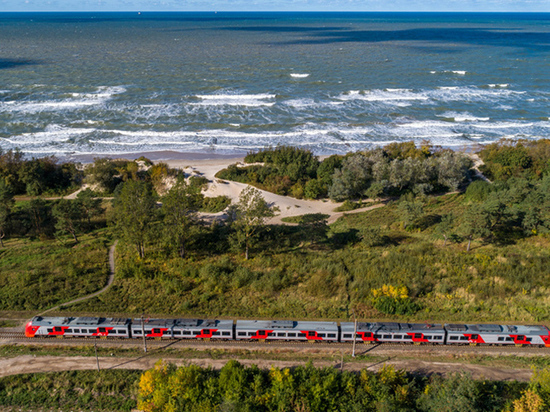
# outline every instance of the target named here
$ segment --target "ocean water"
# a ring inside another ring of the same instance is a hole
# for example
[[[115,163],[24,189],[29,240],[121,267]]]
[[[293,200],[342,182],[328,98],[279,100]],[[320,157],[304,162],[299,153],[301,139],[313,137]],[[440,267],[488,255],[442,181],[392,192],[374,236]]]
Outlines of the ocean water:
[[[537,139],[550,137],[550,14],[425,13],[0,13],[0,149],[19,149],[32,156],[54,155],[69,156],[171,151],[217,155],[242,154],[250,150],[283,144],[308,148],[319,154],[344,153],[396,141],[427,141],[441,146],[461,148],[507,138]]]

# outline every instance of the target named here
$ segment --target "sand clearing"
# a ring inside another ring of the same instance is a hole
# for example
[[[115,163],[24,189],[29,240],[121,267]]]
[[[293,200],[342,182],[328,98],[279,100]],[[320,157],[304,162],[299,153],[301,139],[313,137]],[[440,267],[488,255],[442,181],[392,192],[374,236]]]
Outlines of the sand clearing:
[[[202,192],[206,197],[226,196],[232,199],[234,203],[238,201],[239,196],[241,192],[248,185],[241,183],[219,179],[214,176],[218,171],[223,169],[234,163],[243,163],[243,158],[221,159],[198,159],[190,160],[178,159],[164,160],[170,167],[182,169],[188,174],[199,174],[207,178],[210,182],[207,189]],[[274,224],[278,224],[282,223],[282,218],[287,217],[315,213],[322,213],[330,216],[327,222],[332,223],[345,214],[344,212],[335,212],[334,210],[343,203],[336,203],[329,200],[309,200],[297,199],[287,196],[282,196],[266,191],[260,190],[264,198],[269,205],[279,209],[275,217],[271,218],[267,223]],[[346,213],[355,213],[364,211],[383,206],[383,204],[376,204],[376,205],[354,210]],[[206,216],[222,216],[223,212],[213,215]]]

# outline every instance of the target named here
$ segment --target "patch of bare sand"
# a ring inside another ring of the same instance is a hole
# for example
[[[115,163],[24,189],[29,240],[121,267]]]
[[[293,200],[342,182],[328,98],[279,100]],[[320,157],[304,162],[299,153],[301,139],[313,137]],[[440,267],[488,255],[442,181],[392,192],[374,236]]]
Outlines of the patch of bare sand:
[[[230,198],[234,203],[238,201],[241,191],[249,185],[241,183],[219,179],[215,177],[216,173],[232,164],[242,164],[243,158],[228,159],[168,160],[166,162],[170,167],[182,169],[189,175],[201,175],[207,178],[210,182],[203,194],[208,197],[226,196]],[[268,221],[269,224],[282,224],[282,218],[307,214],[318,213],[329,215],[328,223],[333,223],[340,217],[347,213],[357,213],[383,206],[383,204],[378,204],[348,212],[335,212],[335,209],[342,204],[333,202],[328,200],[309,200],[297,199],[287,196],[282,196],[266,191],[260,190],[265,200],[270,206],[278,208],[277,215]],[[221,212],[210,216],[222,216]]]
[[[424,360],[395,360],[389,359],[379,362],[356,362],[344,364],[344,370],[351,371],[358,371],[366,368],[372,371],[376,371],[385,365],[393,365],[397,368],[425,375],[436,374],[447,375],[454,372],[461,371],[469,372],[476,379],[485,379],[503,381],[528,381],[533,373],[530,369],[498,368],[478,365],[423,361]],[[97,370],[96,358],[92,357],[64,357],[23,355],[11,358],[0,358],[0,377],[19,374],[75,370]],[[155,356],[144,356],[135,359],[108,357],[99,358],[100,369],[129,369],[146,370],[152,368],[160,358]],[[257,359],[241,359],[240,363],[249,366],[253,364],[263,369],[268,369],[272,367],[283,368],[299,366],[304,366],[307,361],[288,361]],[[180,359],[163,358],[164,360],[179,366],[193,364],[203,367],[221,368],[231,359],[202,359],[198,358]],[[332,367],[340,369],[341,363],[337,360],[332,362],[328,361],[312,361],[315,367]]]

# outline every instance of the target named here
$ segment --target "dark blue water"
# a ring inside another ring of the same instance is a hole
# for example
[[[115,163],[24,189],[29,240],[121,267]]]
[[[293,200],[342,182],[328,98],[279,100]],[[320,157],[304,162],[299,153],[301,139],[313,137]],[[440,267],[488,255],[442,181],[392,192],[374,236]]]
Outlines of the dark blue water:
[[[507,138],[547,138],[550,131],[550,14],[422,13],[37,13],[30,14],[0,13],[0,149],[18,148],[35,155],[109,154],[174,150],[184,152],[230,154],[278,144],[305,146],[319,154],[342,153],[394,141],[426,141],[455,148]]]

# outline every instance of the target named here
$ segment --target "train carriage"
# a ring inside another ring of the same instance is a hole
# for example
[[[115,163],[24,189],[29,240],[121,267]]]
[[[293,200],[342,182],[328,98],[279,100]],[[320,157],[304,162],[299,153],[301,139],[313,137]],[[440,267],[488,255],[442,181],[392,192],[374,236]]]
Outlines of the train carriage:
[[[445,330],[441,324],[418,324],[387,322],[380,322],[370,323],[358,322],[355,340],[358,342],[373,343],[404,343],[427,344],[445,344]],[[355,324],[351,322],[341,322],[341,342],[353,342],[353,335],[355,328]]]
[[[130,319],[124,318],[83,317],[48,317],[36,316],[25,326],[25,333],[27,337],[43,336],[44,337],[105,337],[130,338]]]
[[[447,344],[478,344],[501,345],[544,345],[550,348],[550,331],[546,326],[536,325],[509,325],[487,324],[444,324],[447,331]]]
[[[167,339],[233,339],[233,320],[215,320],[193,319],[143,319],[143,326],[141,318],[132,320],[132,338],[141,338],[143,330],[146,338]]]
[[[336,322],[317,322],[301,321],[279,320],[237,320],[235,329],[236,335],[235,339],[239,340],[274,341],[278,340],[301,341],[337,342],[339,338],[339,328]]]

